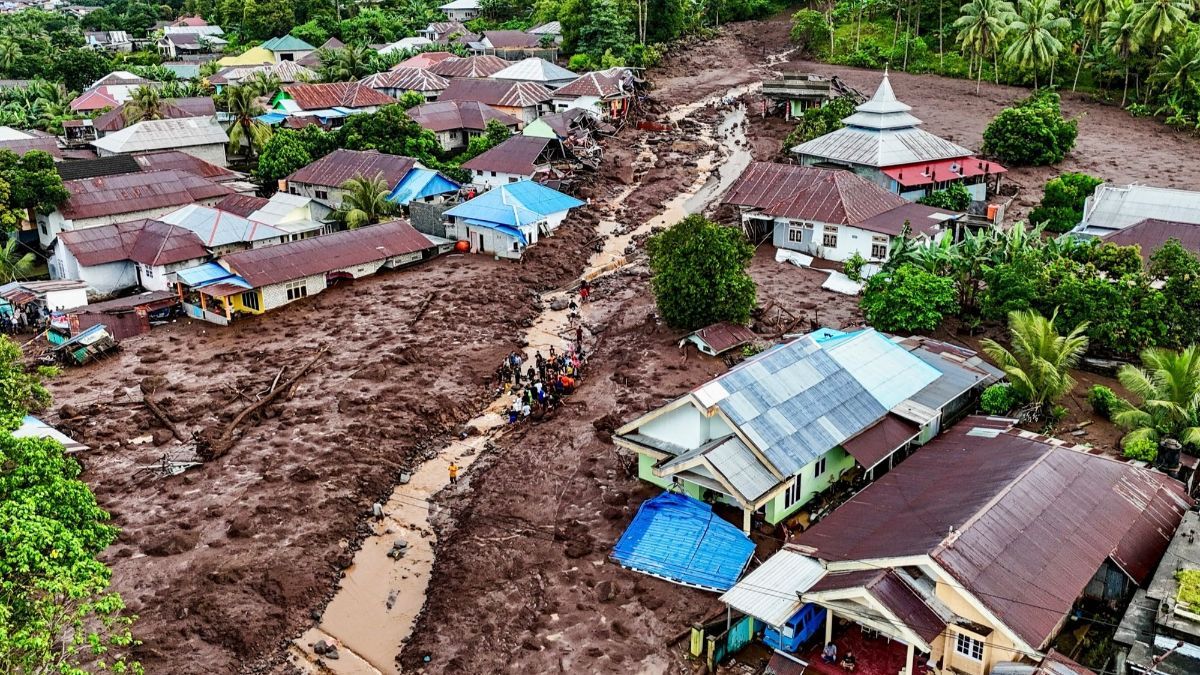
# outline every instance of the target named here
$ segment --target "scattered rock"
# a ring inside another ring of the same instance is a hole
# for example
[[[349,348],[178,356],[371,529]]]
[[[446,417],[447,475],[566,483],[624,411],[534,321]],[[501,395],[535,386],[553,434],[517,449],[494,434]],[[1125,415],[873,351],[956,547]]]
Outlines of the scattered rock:
[[[604,580],[596,584],[594,591],[597,601],[604,603],[612,600],[615,596],[615,587],[612,581]]]

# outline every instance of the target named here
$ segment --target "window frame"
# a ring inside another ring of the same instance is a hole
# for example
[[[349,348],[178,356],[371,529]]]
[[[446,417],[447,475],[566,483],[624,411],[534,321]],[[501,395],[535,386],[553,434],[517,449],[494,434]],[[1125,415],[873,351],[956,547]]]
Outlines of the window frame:
[[[242,305],[255,311],[261,311],[261,308],[257,291],[251,290],[242,292],[241,297],[241,301]],[[250,302],[246,301],[249,298],[253,300]]]
[[[792,482],[785,491],[784,500],[784,509],[789,508],[799,503],[803,495],[802,486],[802,476],[798,474],[793,477]]]
[[[307,281],[305,278],[304,280],[287,282],[284,285],[285,294],[288,302],[294,301],[308,296]]]
[[[814,478],[819,478],[827,472],[827,455],[823,455],[817,459],[814,464]]]
[[[955,654],[976,662],[982,662],[984,653],[984,643],[965,633],[959,632],[955,632],[955,637],[954,650]],[[974,656],[977,649],[979,656]],[[966,652],[963,648],[965,642]]]
[[[790,243],[803,243],[803,234],[806,229],[811,229],[810,225],[804,223],[790,222],[788,223],[787,240]]]
[[[822,238],[822,246],[826,248],[837,248],[838,244],[840,229],[835,225],[828,225],[828,224],[823,227]]]

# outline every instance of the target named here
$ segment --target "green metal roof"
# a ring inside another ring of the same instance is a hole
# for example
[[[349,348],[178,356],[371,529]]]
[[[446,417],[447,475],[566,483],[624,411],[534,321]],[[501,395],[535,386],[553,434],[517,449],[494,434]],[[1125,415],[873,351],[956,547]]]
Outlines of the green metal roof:
[[[314,51],[316,48],[301,39],[286,34],[285,36],[273,38],[263,43],[261,47],[273,52],[290,51]]]

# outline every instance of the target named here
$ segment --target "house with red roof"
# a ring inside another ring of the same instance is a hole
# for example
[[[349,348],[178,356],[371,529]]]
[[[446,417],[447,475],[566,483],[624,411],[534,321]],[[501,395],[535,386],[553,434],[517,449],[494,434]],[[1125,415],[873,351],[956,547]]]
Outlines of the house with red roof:
[[[309,83],[286,85],[271,99],[271,108],[274,113],[287,117],[311,117],[326,121],[329,127],[341,126],[349,115],[375,112],[381,107],[398,101],[360,82],[334,82],[330,83]]]
[[[868,261],[881,262],[887,260],[895,238],[906,237],[929,243],[940,241],[962,215],[912,202],[850,171],[777,163],[755,162],[750,164],[725,195],[723,202],[738,207],[744,230],[751,239],[760,240],[770,235],[776,248],[833,261],[844,261],[857,254]]]
[[[337,149],[293,173],[286,178],[281,189],[293,195],[311,198],[332,209],[339,208],[345,192],[341,187],[350,179],[382,179],[389,191],[395,188],[419,163],[413,158],[382,153],[375,150],[361,151]]]
[[[139,219],[103,226],[62,232],[58,237],[49,260],[49,269],[52,279],[77,279],[87,284],[89,293],[106,295],[128,288],[139,286],[147,290],[167,290],[173,285],[175,272],[201,263],[209,258],[209,251],[197,235],[190,230],[153,219]]]
[[[610,119],[624,117],[632,104],[638,90],[642,84],[631,69],[620,67],[615,67],[604,70],[587,73],[554,91],[551,101],[554,111],[561,112],[571,108],[581,108]]]

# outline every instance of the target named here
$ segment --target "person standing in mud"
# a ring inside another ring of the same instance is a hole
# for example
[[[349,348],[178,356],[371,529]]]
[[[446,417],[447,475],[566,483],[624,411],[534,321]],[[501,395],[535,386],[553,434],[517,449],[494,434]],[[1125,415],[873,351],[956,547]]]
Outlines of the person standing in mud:
[[[460,467],[452,460],[448,468],[450,484],[454,485],[457,483],[458,473]]]

